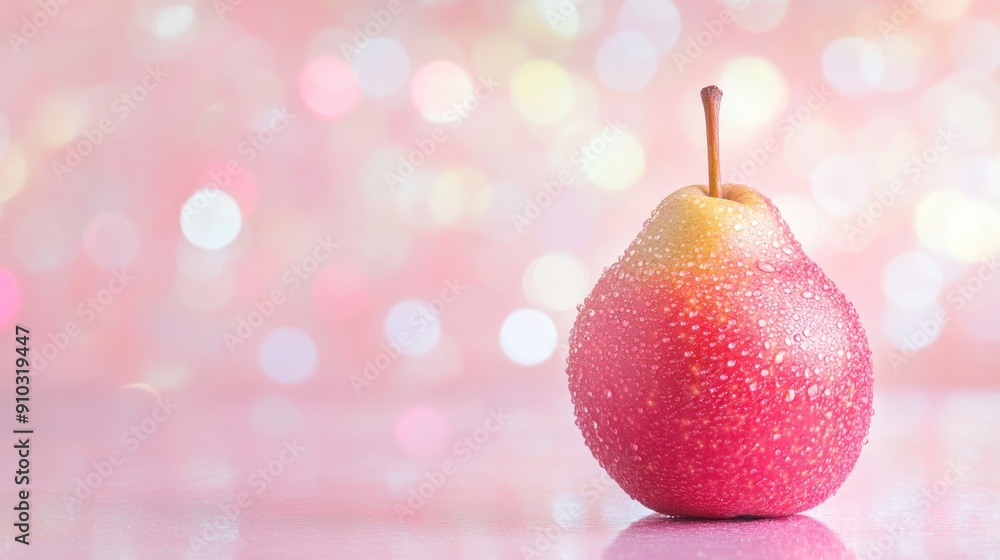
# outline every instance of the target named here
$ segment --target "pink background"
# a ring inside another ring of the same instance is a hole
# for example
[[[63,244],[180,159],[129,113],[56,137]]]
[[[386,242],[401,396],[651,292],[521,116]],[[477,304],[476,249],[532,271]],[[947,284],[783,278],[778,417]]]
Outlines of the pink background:
[[[0,7],[0,225],[0,325],[12,348],[15,323],[31,329],[34,443],[33,526],[37,557],[197,557],[522,557],[541,529],[558,527],[552,557],[629,557],[609,543],[648,530],[624,528],[647,513],[612,485],[594,501],[581,488],[601,474],[573,426],[563,362],[576,305],[633,238],[658,201],[679,187],[707,181],[699,88],[714,82],[722,88],[722,177],[751,185],[773,199],[808,252],[847,295],[862,316],[874,355],[878,401],[871,441],[846,488],[811,518],[747,534],[800,534],[833,557],[851,550],[859,557],[907,511],[921,515],[882,557],[944,557],[950,539],[966,538],[962,554],[981,559],[1000,545],[987,534],[1000,506],[1000,450],[995,438],[1000,330],[1000,163],[997,119],[1000,108],[1000,5],[987,0],[861,1],[475,0],[277,2],[184,0],[15,0]],[[210,518],[295,438],[307,448],[205,551],[186,548]],[[396,507],[447,459],[460,466],[422,507],[400,521]],[[926,511],[914,500],[958,459],[973,469]],[[75,508],[64,501],[116,449],[128,459]],[[669,533],[666,543],[744,542],[741,530],[691,527]],[[179,407],[135,451],[120,435],[152,417],[158,397]],[[760,557],[814,557],[793,542],[785,552],[757,548]],[[455,447],[478,429],[487,439],[467,455]],[[492,432],[486,419],[500,408],[511,420]],[[13,499],[15,488],[5,474],[0,503]],[[0,413],[13,426],[12,394]]]

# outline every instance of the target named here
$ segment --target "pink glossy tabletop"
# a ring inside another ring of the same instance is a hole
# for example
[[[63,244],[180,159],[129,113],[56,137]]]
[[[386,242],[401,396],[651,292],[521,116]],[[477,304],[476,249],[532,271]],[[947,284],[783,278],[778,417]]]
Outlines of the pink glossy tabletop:
[[[510,384],[488,391],[451,395],[431,404],[449,419],[449,431],[412,430],[396,416],[409,406],[387,402],[328,403],[321,394],[302,393],[220,401],[194,395],[158,396],[138,386],[102,397],[41,397],[32,458],[34,482],[30,552],[14,548],[12,525],[4,524],[3,542],[10,558],[176,559],[339,558],[407,559],[606,558],[780,559],[897,558],[1000,558],[1000,437],[1000,393],[879,392],[872,434],[852,475],[834,498],[806,514],[775,520],[700,521],[667,519],[653,514],[632,500],[603,475],[575,428],[568,398],[558,379],[546,379],[524,388]],[[4,477],[2,496],[13,497],[12,477]]]

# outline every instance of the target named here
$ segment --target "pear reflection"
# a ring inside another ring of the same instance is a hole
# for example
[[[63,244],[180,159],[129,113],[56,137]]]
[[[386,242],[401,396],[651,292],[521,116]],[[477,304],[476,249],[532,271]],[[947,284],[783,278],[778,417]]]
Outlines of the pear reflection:
[[[800,515],[771,519],[703,520],[678,519],[655,515],[650,515],[633,523],[619,535],[603,554],[604,560],[647,559],[661,558],[709,560],[722,559],[759,560],[810,560],[817,559],[830,560],[853,559],[854,557],[831,529],[811,517]]]

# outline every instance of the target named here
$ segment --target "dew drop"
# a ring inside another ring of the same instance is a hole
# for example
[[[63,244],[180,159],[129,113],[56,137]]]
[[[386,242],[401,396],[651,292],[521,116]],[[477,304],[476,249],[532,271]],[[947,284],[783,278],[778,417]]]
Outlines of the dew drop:
[[[813,293],[809,291],[806,291],[802,293],[802,297],[806,299],[809,299],[813,297]]]
[[[770,264],[766,262],[759,262],[757,265],[758,269],[764,272],[770,273],[775,271],[775,268]]]
[[[762,319],[761,318],[758,322],[758,324],[761,328],[762,327],[766,326],[766,320]]]
[[[787,394],[785,398],[786,402],[791,402],[795,397],[795,392],[793,389],[789,389]]]
[[[817,396],[818,391],[818,387],[815,385],[811,385],[807,390],[807,392],[808,396],[813,397]]]
[[[783,362],[785,356],[785,352],[784,351],[780,351],[775,355],[774,362],[775,364],[779,364]]]
[[[729,360],[728,359],[727,364],[728,367],[732,367],[736,365],[736,362],[733,360]]]
[[[782,247],[782,252],[788,255],[790,255],[794,252],[793,251],[790,246],[785,245],[787,246]]]
[[[742,231],[744,228],[745,227],[742,222],[737,222],[734,226],[734,230],[737,231]]]
[[[630,446],[633,451],[638,451],[638,446],[636,443],[632,443],[631,446]]]

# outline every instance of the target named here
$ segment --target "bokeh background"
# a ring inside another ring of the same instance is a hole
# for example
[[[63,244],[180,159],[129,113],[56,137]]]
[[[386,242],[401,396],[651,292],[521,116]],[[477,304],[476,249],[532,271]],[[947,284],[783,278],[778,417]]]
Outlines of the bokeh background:
[[[989,0],[823,1],[753,0],[465,0],[307,1],[284,4],[254,0],[14,0],[0,7],[0,227],[0,327],[13,333],[14,323],[31,328],[37,422],[53,434],[40,453],[51,538],[87,533],[97,552],[107,506],[124,518],[148,487],[181,495],[230,492],[293,435],[311,443],[311,460],[269,494],[306,501],[311,489],[326,489],[312,506],[354,529],[393,510],[427,471],[499,407],[512,414],[511,423],[477,459],[476,476],[462,471],[416,519],[468,512],[470,495],[485,509],[517,517],[536,504],[546,517],[580,497],[569,490],[599,473],[574,429],[564,373],[566,342],[578,303],[628,244],[659,200],[680,187],[707,181],[700,88],[713,83],[722,88],[722,171],[726,181],[747,183],[772,198],[805,248],[857,307],[872,345],[881,410],[897,411],[887,438],[921,432],[937,444],[906,443],[914,485],[941,475],[931,450],[950,457],[983,446],[982,424],[1000,380],[995,350],[1000,334],[999,4]],[[100,458],[120,444],[118,436],[166,396],[181,404],[176,417],[78,509],[64,507],[64,497]],[[373,557],[416,557],[420,537],[416,541],[368,550]],[[1000,479],[1000,452],[975,452],[985,481]],[[252,525],[245,516],[223,543],[240,555]],[[610,518],[632,521],[639,510],[617,494]],[[156,533],[174,545],[201,522],[196,510],[176,533]],[[874,471],[850,490],[860,500],[881,479]],[[851,550],[864,550],[866,538],[841,535]],[[427,556],[465,555],[470,549],[446,548]],[[477,494],[476,478],[491,481]]]

